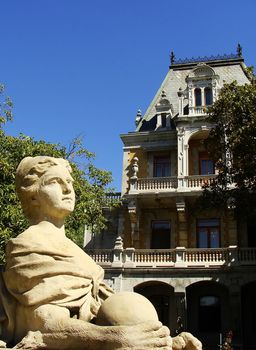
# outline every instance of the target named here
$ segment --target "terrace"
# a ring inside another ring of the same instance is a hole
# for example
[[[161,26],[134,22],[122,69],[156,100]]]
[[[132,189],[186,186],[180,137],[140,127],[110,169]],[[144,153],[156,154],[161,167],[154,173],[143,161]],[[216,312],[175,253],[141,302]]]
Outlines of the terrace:
[[[174,249],[139,249],[129,248],[123,249],[121,246],[113,249],[103,249],[87,250],[86,252],[100,265],[104,267],[140,268],[157,268],[161,267],[180,268],[192,267],[195,268],[200,268],[230,266],[256,265],[256,248],[239,248],[236,246],[230,246],[226,248],[208,249],[202,249],[178,247]]]
[[[187,191],[201,191],[203,186],[212,184],[217,176],[215,175],[192,175],[194,176],[174,177],[162,177],[142,178],[134,179],[131,183],[129,194],[152,193],[153,195],[156,191],[164,193],[168,192]]]

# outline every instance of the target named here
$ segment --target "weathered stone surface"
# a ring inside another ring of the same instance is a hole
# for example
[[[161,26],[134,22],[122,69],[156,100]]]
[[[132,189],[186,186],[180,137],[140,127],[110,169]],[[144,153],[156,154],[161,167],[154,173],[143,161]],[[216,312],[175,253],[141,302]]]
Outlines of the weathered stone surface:
[[[19,165],[16,176],[17,190],[23,209],[31,224],[29,228],[14,239],[10,240],[7,247],[7,260],[1,287],[1,297],[2,305],[5,315],[1,315],[3,340],[17,345],[13,349],[99,350],[130,349],[136,350],[157,349],[172,350],[172,342],[168,328],[163,326],[157,319],[156,313],[151,304],[142,297],[136,296],[132,293],[124,294],[113,298],[104,310],[104,300],[113,294],[112,290],[103,283],[103,270],[85,253],[65,236],[64,218],[74,210],[75,196],[72,183],[71,169],[67,161],[50,157],[26,157]],[[120,326],[96,326],[99,308],[101,304],[106,315],[113,309],[112,322]],[[184,349],[202,349],[190,341],[191,337],[187,333],[187,337],[183,337],[185,344],[195,346]],[[125,305],[130,306],[129,312]],[[139,320],[144,322],[138,324]]]
[[[201,350],[202,348],[202,343],[190,333],[186,332],[182,332],[177,336],[173,338],[173,342],[172,346],[173,350],[183,350],[181,349],[188,350]]]
[[[111,296],[104,301],[101,306],[98,312],[96,323],[98,325],[106,326],[111,325],[113,326],[118,325],[133,325],[149,321],[158,321],[158,316],[154,307],[148,299],[141,295],[137,293],[127,292],[121,292]]]

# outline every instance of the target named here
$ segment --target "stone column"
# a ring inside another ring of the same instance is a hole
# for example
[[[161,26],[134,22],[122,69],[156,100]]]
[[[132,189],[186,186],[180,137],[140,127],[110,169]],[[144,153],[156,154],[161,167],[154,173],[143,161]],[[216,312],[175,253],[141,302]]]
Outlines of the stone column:
[[[185,330],[187,327],[187,321],[186,302],[186,294],[185,289],[178,288],[176,292],[176,287],[175,289],[174,296],[175,294],[176,313],[176,320],[179,316],[181,319],[181,321]],[[176,325],[176,329],[179,327],[177,323]]]
[[[187,176],[189,175],[189,146],[190,145],[186,144],[184,146],[184,175]]]
[[[132,245],[136,247],[137,242],[138,244],[139,238],[139,217],[137,207],[137,202],[134,198],[133,200],[130,200],[128,204],[128,211],[130,219],[131,229],[131,241]]]
[[[186,214],[186,209],[185,202],[184,198],[182,198],[178,197],[176,200],[177,217],[178,229],[178,238],[177,245],[179,246],[183,246],[188,247],[188,230],[187,226],[188,226]]]
[[[202,87],[201,90],[201,106],[204,106],[205,104],[205,100],[204,89],[206,88]]]
[[[177,140],[178,140],[177,149],[177,153],[178,159],[177,158],[178,177],[178,188],[182,188],[184,184],[184,174],[185,176],[184,169],[184,129],[183,127],[181,128],[182,127],[178,128]]]
[[[188,92],[189,108],[189,115],[195,114],[193,113],[194,111],[194,107],[195,103],[194,98],[194,91],[192,83],[190,82],[188,85]]]
[[[179,116],[182,116],[184,112],[183,110],[184,108],[184,94],[182,90],[182,88],[179,88],[178,94],[179,98]]]

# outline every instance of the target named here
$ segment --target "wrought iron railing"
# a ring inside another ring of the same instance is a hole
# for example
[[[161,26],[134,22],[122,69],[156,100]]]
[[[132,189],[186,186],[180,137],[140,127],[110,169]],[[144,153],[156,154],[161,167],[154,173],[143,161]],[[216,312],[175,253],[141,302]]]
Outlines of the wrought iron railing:
[[[202,62],[216,61],[223,60],[237,59],[241,58],[241,55],[237,54],[226,54],[222,55],[213,56],[196,57],[181,59],[174,59],[172,63],[172,64],[176,65],[177,64],[184,64]]]

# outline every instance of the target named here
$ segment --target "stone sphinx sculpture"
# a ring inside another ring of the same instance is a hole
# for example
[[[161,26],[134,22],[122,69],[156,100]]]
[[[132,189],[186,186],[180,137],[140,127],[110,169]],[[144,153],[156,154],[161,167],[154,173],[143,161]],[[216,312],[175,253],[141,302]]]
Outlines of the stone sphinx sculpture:
[[[138,323],[135,319],[127,325],[122,320],[116,325],[105,325],[97,324],[98,310],[107,298],[113,295],[113,291],[103,282],[103,270],[88,255],[65,236],[64,223],[64,218],[74,210],[75,196],[73,188],[73,181],[69,164],[66,160],[44,156],[24,158],[19,165],[16,174],[16,188],[25,214],[30,222],[31,226],[16,238],[10,240],[7,245],[6,256],[6,265],[2,275],[1,288],[0,319],[2,327],[2,339],[15,349],[27,349],[108,350],[117,349],[128,350],[159,349],[172,350],[172,341],[168,328],[164,326],[155,318],[146,318]],[[201,343],[188,332],[173,341],[173,349],[186,349],[201,350]],[[110,305],[112,309],[123,307],[115,302]],[[142,315],[148,314],[144,309]],[[129,299],[129,293],[124,297]]]

